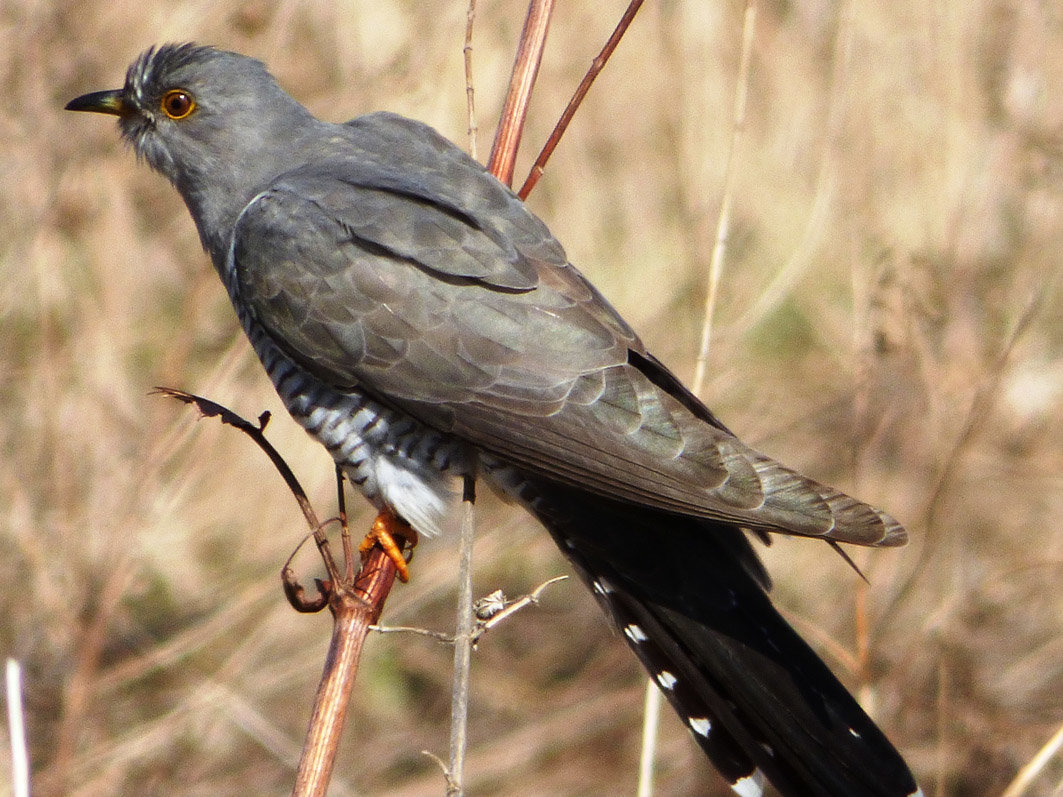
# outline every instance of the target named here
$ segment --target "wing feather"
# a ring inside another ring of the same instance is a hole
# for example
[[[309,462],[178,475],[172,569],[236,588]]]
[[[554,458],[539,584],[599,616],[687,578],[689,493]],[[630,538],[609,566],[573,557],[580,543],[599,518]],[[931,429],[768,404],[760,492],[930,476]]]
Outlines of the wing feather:
[[[557,480],[632,503],[764,529],[874,545],[901,544],[905,532],[891,517],[794,472],[742,444],[646,352],[636,334],[567,260],[561,247],[519,200],[461,153],[431,151],[420,171],[406,159],[400,163],[328,161],[288,173],[246,207],[235,229],[233,251],[239,292],[258,320],[295,361],[336,387],[364,389],[400,407],[424,423],[466,439],[490,453]],[[365,124],[386,128],[380,135],[397,135],[382,116]]]

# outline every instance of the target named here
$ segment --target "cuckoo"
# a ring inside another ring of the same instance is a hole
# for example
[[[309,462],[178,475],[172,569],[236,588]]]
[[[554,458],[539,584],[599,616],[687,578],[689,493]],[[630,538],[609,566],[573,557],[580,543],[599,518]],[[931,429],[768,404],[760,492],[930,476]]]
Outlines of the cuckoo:
[[[517,196],[455,145],[424,124],[383,111],[338,124],[319,120],[282,89],[260,61],[209,47],[181,43],[149,49],[132,64],[121,89],[83,94],[65,107],[117,116],[121,135],[183,198],[247,336],[288,411],[321,444],[371,503],[428,536],[440,532],[458,478],[475,476],[527,509],[549,532],[721,774],[744,796],[760,794],[768,781],[784,794],[901,797],[920,793],[902,757],[821,660],[776,611],[768,596],[770,580],[747,537],[778,533],[867,546],[900,546],[907,532],[890,516],[790,469],[744,444],[648,350],[630,326],[568,260],[561,244]]]

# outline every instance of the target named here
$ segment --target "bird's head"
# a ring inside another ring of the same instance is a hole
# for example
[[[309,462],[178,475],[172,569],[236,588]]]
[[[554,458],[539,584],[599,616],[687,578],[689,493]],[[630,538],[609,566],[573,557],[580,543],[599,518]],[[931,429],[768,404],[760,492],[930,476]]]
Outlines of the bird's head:
[[[96,112],[117,116],[123,138],[156,170],[170,179],[185,199],[203,234],[203,220],[209,216],[212,229],[230,218],[269,180],[294,166],[292,156],[302,132],[317,123],[313,116],[279,86],[260,61],[235,53],[193,44],[168,44],[147,50],[129,67],[123,88],[94,92],[77,97],[66,105],[67,110]]]

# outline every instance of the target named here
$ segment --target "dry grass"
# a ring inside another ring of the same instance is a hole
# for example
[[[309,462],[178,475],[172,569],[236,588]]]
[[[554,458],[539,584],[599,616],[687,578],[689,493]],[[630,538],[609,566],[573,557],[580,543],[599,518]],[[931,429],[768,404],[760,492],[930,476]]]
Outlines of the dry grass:
[[[1063,723],[1063,331],[1058,321],[1063,240],[1063,18],[1054,4],[948,1],[944,3],[769,4],[759,16],[744,154],[737,175],[732,256],[724,274],[706,399],[734,429],[772,454],[888,508],[910,525],[914,543],[903,551],[857,556],[871,578],[869,656],[856,673],[827,653],[909,759],[930,794],[997,794]],[[326,456],[281,415],[175,194],[119,146],[112,124],[60,110],[78,92],[118,85],[128,62],[151,42],[202,40],[264,57],[294,94],[330,120],[385,107],[427,120],[460,142],[465,132],[461,52],[465,4],[386,0],[346,3],[8,0],[0,6],[0,62],[6,109],[0,120],[0,437],[5,455],[0,463],[0,651],[24,662],[33,763],[39,795],[286,793],[328,633],[327,619],[296,616],[284,606],[276,573],[303,530],[297,509],[264,458],[244,439],[147,392],[158,383],[195,390],[247,414],[275,410],[272,434],[323,510],[331,504],[331,471]],[[682,376],[692,373],[711,238],[719,199],[741,25],[740,3],[649,3],[599,82],[531,202],[583,268]],[[475,661],[469,778],[473,795],[591,795],[633,792],[642,675],[580,588],[570,581],[484,641]],[[371,639],[334,794],[441,794],[441,779],[420,749],[446,753],[450,652],[416,637]],[[825,546],[780,540],[769,552],[781,605],[824,650],[856,651],[857,579]],[[622,3],[559,4],[527,135],[527,162],[620,12]],[[478,590],[518,593],[567,568],[546,537],[522,517],[486,504],[480,518]],[[524,11],[519,1],[480,1],[475,60],[484,153]],[[413,584],[393,594],[386,621],[446,628],[451,621],[453,550],[446,542],[419,548]],[[663,727],[660,795],[724,793],[676,721]],[[1052,794],[1063,774],[1058,756],[1027,793]]]

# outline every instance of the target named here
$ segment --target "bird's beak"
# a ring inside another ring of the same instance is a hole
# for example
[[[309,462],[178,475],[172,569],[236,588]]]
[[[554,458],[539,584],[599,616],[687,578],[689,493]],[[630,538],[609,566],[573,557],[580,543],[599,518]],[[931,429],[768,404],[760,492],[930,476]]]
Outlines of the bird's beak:
[[[65,106],[65,110],[93,112],[122,116],[129,112],[130,107],[125,98],[125,92],[121,88],[116,90],[98,91],[82,95],[68,102]]]

